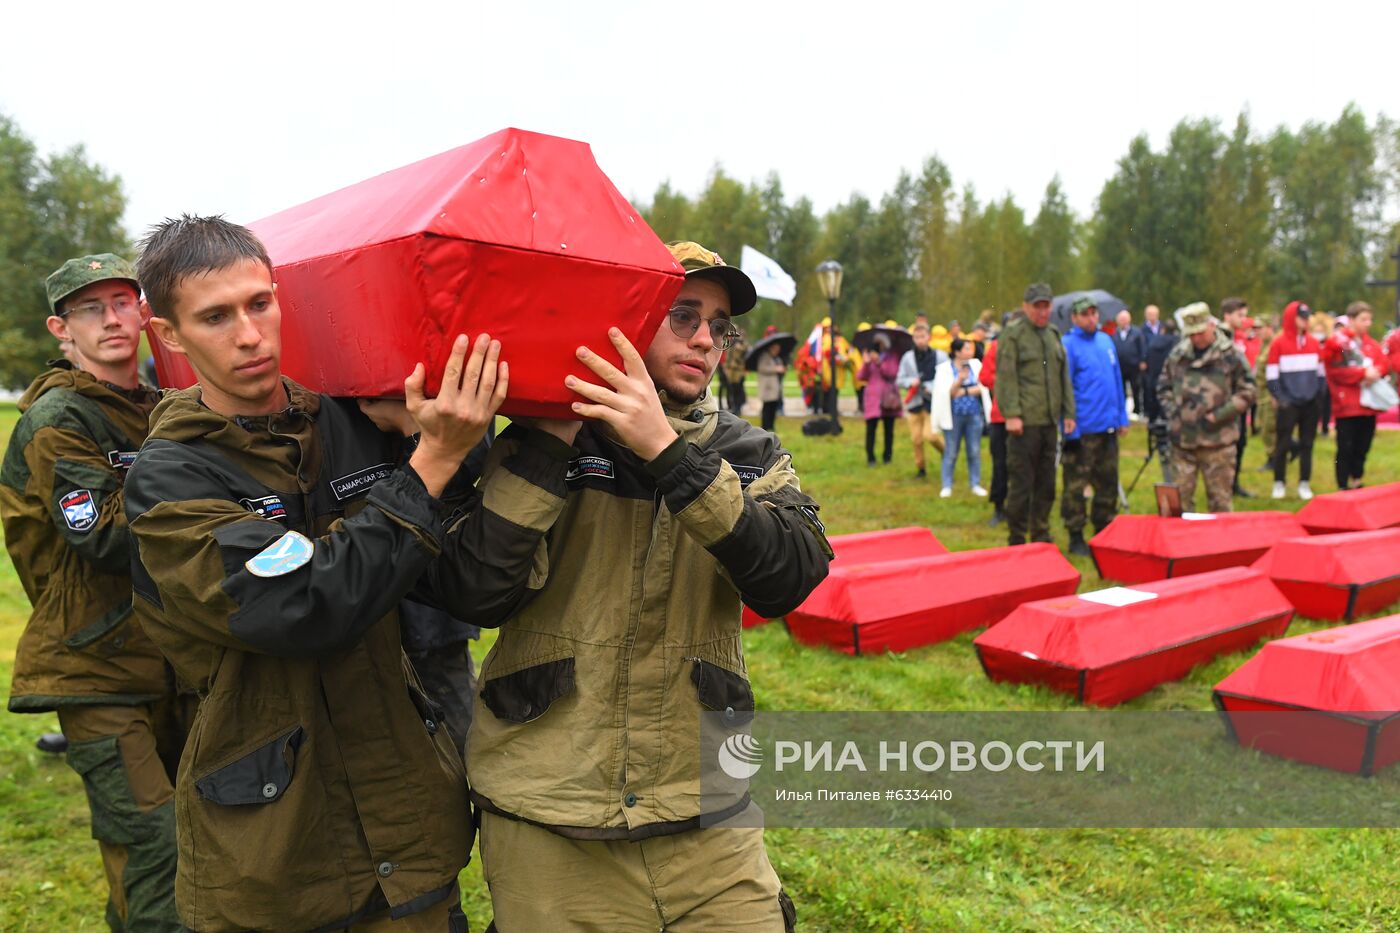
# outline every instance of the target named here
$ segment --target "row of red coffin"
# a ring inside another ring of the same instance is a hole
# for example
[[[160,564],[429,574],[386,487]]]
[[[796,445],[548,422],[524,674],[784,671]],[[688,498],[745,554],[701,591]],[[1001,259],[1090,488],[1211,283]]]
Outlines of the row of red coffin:
[[[1194,666],[1285,633],[1295,608],[1311,616],[1337,618],[1365,614],[1400,599],[1400,530],[1284,539],[1249,568],[1235,567],[1137,586],[1075,596],[1080,576],[1052,545],[948,553],[926,528],[910,528],[832,538],[840,560],[829,579],[785,620],[795,639],[853,653],[905,649],[942,640],[983,625],[993,626],[974,641],[980,661],[992,680],[1042,684],[1098,706],[1112,706],[1186,674]],[[1217,687],[1215,698],[1242,744],[1341,770],[1368,774],[1400,758],[1400,717],[1391,712],[1400,707],[1400,678],[1373,672],[1400,669],[1400,616],[1273,642]],[[1291,710],[1287,726],[1257,712]]]

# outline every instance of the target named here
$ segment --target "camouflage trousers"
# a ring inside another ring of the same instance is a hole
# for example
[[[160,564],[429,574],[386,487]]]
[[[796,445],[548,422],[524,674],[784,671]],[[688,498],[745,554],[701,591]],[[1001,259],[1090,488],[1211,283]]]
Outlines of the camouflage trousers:
[[[1277,417],[1276,409],[1270,398],[1261,398],[1255,408],[1254,426],[1265,445],[1266,457],[1266,463],[1273,464],[1277,447],[1276,429]]]
[[[1061,515],[1065,528],[1071,535],[1082,534],[1086,523],[1085,492],[1091,486],[1093,490],[1092,507],[1092,520],[1096,531],[1103,530],[1117,514],[1118,476],[1118,439],[1116,433],[1097,433],[1064,442],[1061,454],[1063,485],[1061,493]]]
[[[1232,512],[1232,497],[1235,480],[1236,460],[1236,445],[1232,443],[1224,446],[1186,449],[1174,446],[1172,454],[1175,483],[1180,491],[1183,510],[1193,511],[1198,472],[1204,482],[1209,512]]]
[[[98,842],[109,886],[106,920],[113,933],[158,933],[184,930],[176,912],[174,889],[177,861],[173,780],[196,705],[193,697],[181,697],[147,705],[128,706],[108,705],[62,707],[58,713],[60,725],[69,742],[66,761],[81,776],[89,803],[92,837]]]

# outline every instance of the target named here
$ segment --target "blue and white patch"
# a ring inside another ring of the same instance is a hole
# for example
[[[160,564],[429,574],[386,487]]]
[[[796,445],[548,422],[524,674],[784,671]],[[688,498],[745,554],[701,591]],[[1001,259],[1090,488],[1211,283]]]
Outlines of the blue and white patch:
[[[367,492],[373,485],[391,474],[394,467],[389,463],[381,463],[332,480],[330,484],[333,493],[338,500],[343,500],[361,493]]]
[[[566,482],[578,480],[590,477],[604,479],[615,479],[615,473],[612,461],[596,456],[588,455],[569,461],[565,477]]]
[[[58,503],[68,527],[76,532],[85,533],[96,523],[98,513],[93,495],[89,490],[79,489],[68,493],[60,498]]]
[[[112,451],[108,453],[109,464],[114,468],[125,470],[130,468],[135,462],[138,455],[138,451]]]
[[[286,507],[278,495],[269,495],[264,497],[239,499],[239,503],[247,509],[262,518],[276,520],[286,520]]]
[[[246,569],[255,576],[266,578],[278,577],[292,572],[309,563],[314,553],[314,543],[297,531],[289,530],[261,552],[245,563]]]
[[[747,488],[749,485],[763,476],[763,472],[762,468],[755,466],[735,464],[730,464],[731,467],[738,476],[741,484],[741,488]]]

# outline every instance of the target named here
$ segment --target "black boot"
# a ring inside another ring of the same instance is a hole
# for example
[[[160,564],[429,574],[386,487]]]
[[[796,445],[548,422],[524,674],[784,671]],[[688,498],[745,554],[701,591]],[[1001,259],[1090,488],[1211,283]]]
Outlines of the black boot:
[[[61,733],[42,733],[36,743],[36,749],[51,754],[64,754],[68,747],[68,739]]]
[[[1068,553],[1079,556],[1091,557],[1092,553],[1085,540],[1082,533],[1071,533],[1067,549]]]
[[[1243,488],[1236,482],[1233,488],[1233,495],[1240,498],[1253,498],[1253,495]]]

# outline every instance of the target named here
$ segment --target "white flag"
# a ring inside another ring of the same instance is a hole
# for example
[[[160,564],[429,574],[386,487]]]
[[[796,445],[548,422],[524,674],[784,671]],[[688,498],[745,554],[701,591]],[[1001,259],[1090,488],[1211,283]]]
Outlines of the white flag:
[[[741,269],[753,282],[758,296],[779,301],[790,306],[796,294],[796,284],[792,277],[784,271],[776,261],[745,244],[741,252]]]

